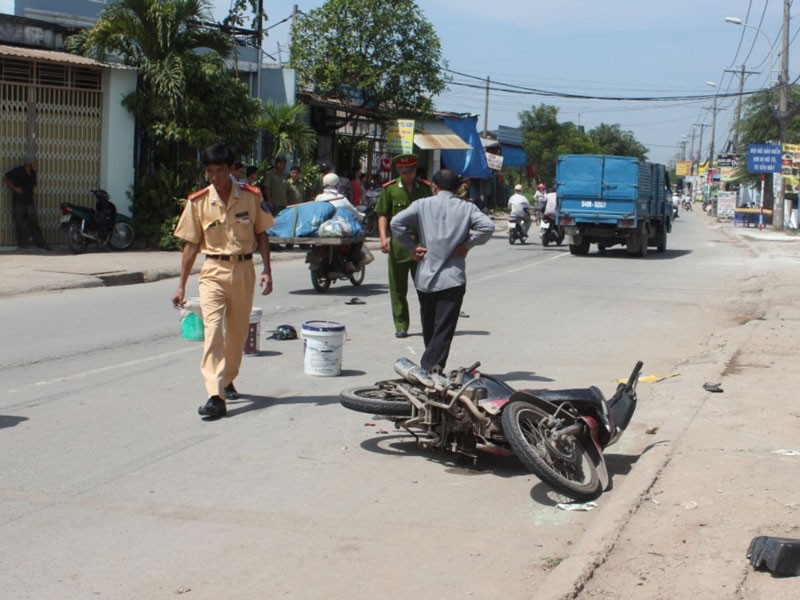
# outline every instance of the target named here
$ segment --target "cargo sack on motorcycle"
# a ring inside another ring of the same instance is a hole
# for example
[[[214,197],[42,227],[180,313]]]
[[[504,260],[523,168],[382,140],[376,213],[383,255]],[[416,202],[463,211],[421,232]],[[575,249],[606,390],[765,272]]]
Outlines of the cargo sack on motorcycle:
[[[316,237],[320,225],[325,221],[333,217],[335,210],[333,206],[326,202],[310,202],[288,207],[280,212],[275,218],[275,223],[267,232],[270,237]]]
[[[182,318],[182,338],[193,341],[200,341],[204,340],[204,325],[202,319],[195,312],[189,312]]]

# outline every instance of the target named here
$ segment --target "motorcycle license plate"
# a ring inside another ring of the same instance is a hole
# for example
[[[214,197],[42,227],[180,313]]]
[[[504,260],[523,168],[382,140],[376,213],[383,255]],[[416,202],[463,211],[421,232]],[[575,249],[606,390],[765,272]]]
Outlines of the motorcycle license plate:
[[[60,222],[62,224],[69,223],[71,219],[71,216],[69,215],[62,215]]]

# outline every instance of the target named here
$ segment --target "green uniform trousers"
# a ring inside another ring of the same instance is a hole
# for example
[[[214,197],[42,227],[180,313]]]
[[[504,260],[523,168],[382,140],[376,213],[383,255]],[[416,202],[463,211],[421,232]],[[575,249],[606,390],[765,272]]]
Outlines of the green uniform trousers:
[[[388,270],[391,307],[396,331],[404,330],[408,331],[410,324],[410,317],[407,297],[409,276],[412,278],[412,286],[417,266],[417,262],[413,260],[396,261],[390,252],[388,259]]]

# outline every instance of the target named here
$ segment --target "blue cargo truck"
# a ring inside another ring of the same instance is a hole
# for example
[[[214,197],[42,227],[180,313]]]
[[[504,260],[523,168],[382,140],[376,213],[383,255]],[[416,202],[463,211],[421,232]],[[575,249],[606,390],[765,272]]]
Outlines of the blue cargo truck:
[[[667,236],[672,226],[672,206],[667,173],[664,165],[641,161],[636,158],[606,155],[561,155],[557,161],[556,184],[559,206],[557,224],[565,230],[571,255],[587,255],[593,242],[601,253],[608,247],[625,244],[628,254],[645,257],[649,246],[657,247],[658,252],[665,252],[667,245]]]

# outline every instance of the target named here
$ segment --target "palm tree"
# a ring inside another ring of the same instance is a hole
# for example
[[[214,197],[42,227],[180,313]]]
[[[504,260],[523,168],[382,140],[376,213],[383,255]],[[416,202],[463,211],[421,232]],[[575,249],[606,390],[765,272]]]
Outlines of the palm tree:
[[[67,45],[70,50],[103,61],[115,57],[138,69],[142,88],[140,92],[154,100],[166,100],[177,111],[186,90],[185,63],[198,57],[196,50],[211,49],[222,59],[232,56],[233,46],[231,39],[219,31],[210,29],[202,23],[211,21],[211,6],[208,0],[119,0],[105,8],[95,26],[70,38]]]
[[[316,134],[314,130],[306,121],[307,107],[301,104],[290,105],[271,102],[265,102],[261,118],[257,122],[257,127],[261,129],[272,139],[273,145],[272,158],[296,153],[306,159],[316,143]]]

